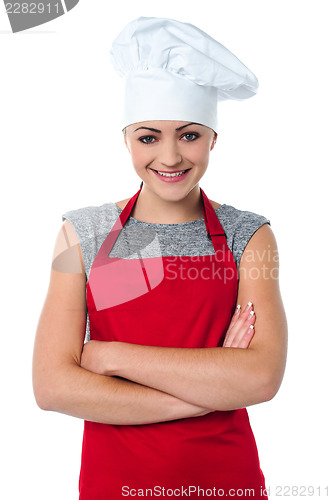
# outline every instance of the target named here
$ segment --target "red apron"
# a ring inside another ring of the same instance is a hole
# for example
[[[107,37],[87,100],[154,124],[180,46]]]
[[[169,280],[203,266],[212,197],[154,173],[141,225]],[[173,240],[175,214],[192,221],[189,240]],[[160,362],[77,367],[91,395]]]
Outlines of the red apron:
[[[140,251],[137,259],[111,258],[109,254],[130,214],[140,193],[141,188],[129,201],[103,243],[92,265],[87,286],[87,306],[89,315],[91,340],[118,341],[146,345],[196,348],[221,346],[236,305],[238,285],[238,275],[233,256],[227,245],[225,234],[217,216],[205,193],[201,190],[202,205],[207,233],[213,245],[216,254],[193,257],[161,257],[143,258]],[[80,500],[119,500],[127,496],[173,496],[197,498],[203,496],[220,495],[243,498],[245,489],[254,489],[249,498],[262,498],[265,485],[259,462],[256,444],[245,408],[231,411],[216,411],[203,416],[143,425],[109,425],[85,421],[80,479]]]

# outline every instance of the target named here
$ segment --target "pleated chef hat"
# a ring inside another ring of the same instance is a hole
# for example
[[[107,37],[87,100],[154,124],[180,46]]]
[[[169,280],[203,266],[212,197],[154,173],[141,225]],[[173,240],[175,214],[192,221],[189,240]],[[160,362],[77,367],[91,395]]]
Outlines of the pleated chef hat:
[[[113,66],[118,73],[126,78],[124,114],[122,128],[134,123],[153,120],[171,120],[195,122],[208,126],[217,132],[217,102],[229,99],[242,100],[257,94],[258,81],[254,74],[233,54],[221,44],[193,25],[166,18],[156,18],[140,17],[127,25],[113,42],[110,53]]]

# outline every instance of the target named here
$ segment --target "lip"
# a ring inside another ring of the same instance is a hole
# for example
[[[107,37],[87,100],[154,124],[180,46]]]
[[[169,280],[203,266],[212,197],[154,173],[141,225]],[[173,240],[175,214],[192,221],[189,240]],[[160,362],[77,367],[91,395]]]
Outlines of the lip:
[[[168,173],[175,173],[182,172],[184,170],[189,170],[187,169],[181,169],[177,171],[164,171],[160,170],[157,172]],[[151,169],[155,171],[157,170],[155,169]]]
[[[180,176],[170,177],[165,177],[158,174],[158,171],[151,169],[157,177],[161,180],[165,182],[178,182],[186,178],[189,173],[191,169],[183,169],[176,171],[163,171],[159,170],[159,172],[166,173],[175,173],[180,172],[184,170],[187,170],[187,172]]]

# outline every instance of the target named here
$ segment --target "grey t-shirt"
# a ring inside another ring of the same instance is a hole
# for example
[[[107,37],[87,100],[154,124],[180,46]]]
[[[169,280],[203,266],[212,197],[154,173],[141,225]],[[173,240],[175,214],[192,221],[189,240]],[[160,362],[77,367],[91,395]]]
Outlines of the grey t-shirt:
[[[172,224],[160,224],[143,222],[133,218],[129,217],[109,256],[116,257],[129,258],[167,256],[188,256],[211,255],[215,253],[212,243],[207,237],[205,222],[203,218],[188,222]],[[73,225],[79,240],[82,252],[87,280],[88,280],[92,264],[103,242],[109,233],[122,210],[114,203],[110,202],[99,206],[89,206],[66,212],[62,216],[62,221],[66,219]],[[227,244],[232,253],[238,270],[242,253],[253,234],[265,223],[271,224],[269,220],[263,216],[252,212],[239,210],[230,205],[223,204],[214,210],[225,232]],[[87,314],[86,341],[90,340],[89,318]]]

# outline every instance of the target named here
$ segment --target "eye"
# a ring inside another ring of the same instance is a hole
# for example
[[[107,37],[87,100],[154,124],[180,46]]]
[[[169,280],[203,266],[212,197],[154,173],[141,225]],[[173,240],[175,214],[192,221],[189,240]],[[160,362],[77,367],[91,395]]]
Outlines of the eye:
[[[191,142],[199,138],[199,134],[197,133],[191,133],[187,132],[181,137],[184,138],[186,142]]]
[[[143,136],[145,137],[141,137],[140,136],[139,141],[145,144],[149,144],[154,142],[156,138],[153,136]]]

